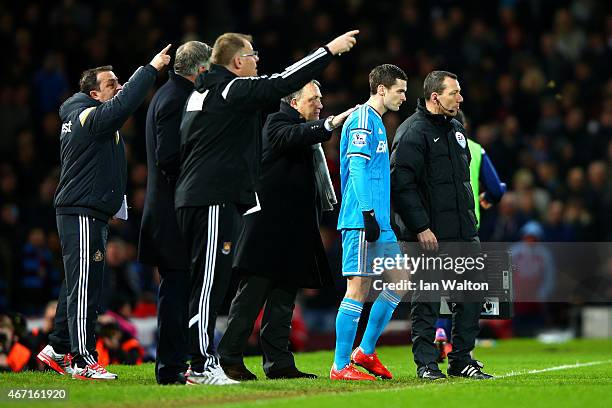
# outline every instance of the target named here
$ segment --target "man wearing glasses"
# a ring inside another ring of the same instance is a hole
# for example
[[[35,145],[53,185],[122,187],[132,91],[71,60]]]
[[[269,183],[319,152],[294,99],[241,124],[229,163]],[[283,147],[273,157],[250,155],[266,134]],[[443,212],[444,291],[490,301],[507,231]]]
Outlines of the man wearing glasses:
[[[194,91],[188,98],[181,125],[181,166],[175,196],[178,223],[189,251],[191,288],[189,312],[189,329],[191,344],[191,367],[187,374],[187,382],[194,384],[210,384],[221,385],[238,383],[227,377],[221,368],[214,347],[214,332],[217,313],[225,297],[231,276],[232,259],[241,215],[256,212],[260,207],[255,185],[258,176],[261,147],[261,111],[264,106],[298,90],[322,72],[334,55],[349,51],[355,44],[357,31],[349,31],[279,73],[271,76],[257,76],[258,53],[253,49],[251,36],[235,33],[227,33],[220,36],[213,46],[211,69],[196,78]]]

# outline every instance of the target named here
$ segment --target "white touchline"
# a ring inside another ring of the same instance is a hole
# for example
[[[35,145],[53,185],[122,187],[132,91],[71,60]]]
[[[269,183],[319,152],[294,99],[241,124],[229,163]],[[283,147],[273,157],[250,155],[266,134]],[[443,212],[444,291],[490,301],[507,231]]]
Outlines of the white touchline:
[[[416,388],[451,386],[454,384],[462,384],[477,383],[486,384],[492,380],[476,380],[456,382],[454,381],[439,381],[431,381],[413,386],[404,386],[379,389],[367,389],[361,392],[366,393],[400,392],[406,390],[412,390]],[[612,360],[603,360],[599,361],[571,364],[519,372],[513,372],[495,377],[493,380],[522,375],[535,374],[544,372],[561,370],[584,367],[610,363],[612,363]],[[257,401],[257,405],[264,405],[271,402],[277,402],[281,400],[298,400],[312,397],[312,395],[301,395],[299,396],[295,396],[277,399],[270,399]],[[341,396],[355,392],[353,391],[349,391],[330,394],[320,394],[317,396]]]
[[[525,371],[511,372],[503,375],[495,376],[492,380],[496,380],[515,376],[535,374],[546,372],[570,369],[591,366],[612,363],[612,360],[602,360],[590,362],[569,364],[551,367],[540,369],[536,369]],[[429,387],[433,387],[450,386],[459,384],[478,383],[485,384],[491,380],[470,380],[466,379],[466,381],[431,381],[413,386],[403,387],[397,387],[374,390],[364,390],[364,392],[395,392],[410,389]]]
[[[563,370],[584,367],[612,363],[612,360],[601,360],[592,362],[569,364],[545,368],[543,369],[535,369],[526,371],[512,372],[503,375],[495,376],[494,380],[523,375],[536,374],[545,372]],[[466,381],[432,381],[414,386],[402,387],[397,387],[375,390],[364,390],[364,392],[395,392],[410,389],[429,387],[434,386],[434,387],[449,386],[458,384],[479,383],[484,384],[492,380],[470,380],[466,379]]]
[[[545,372],[561,370],[577,368],[597,365],[609,363],[612,363],[612,360],[603,360],[597,361],[584,363],[580,363],[570,364],[552,367],[541,369],[537,369],[526,371],[512,372],[502,375],[494,377],[498,379],[516,376],[541,373]]]

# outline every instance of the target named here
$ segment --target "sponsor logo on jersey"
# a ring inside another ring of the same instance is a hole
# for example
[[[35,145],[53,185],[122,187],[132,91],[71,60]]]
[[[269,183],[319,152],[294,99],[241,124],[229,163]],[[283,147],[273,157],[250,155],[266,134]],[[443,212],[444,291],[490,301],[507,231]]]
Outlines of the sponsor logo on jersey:
[[[387,151],[387,141],[379,141],[376,151],[378,153],[386,153]]]

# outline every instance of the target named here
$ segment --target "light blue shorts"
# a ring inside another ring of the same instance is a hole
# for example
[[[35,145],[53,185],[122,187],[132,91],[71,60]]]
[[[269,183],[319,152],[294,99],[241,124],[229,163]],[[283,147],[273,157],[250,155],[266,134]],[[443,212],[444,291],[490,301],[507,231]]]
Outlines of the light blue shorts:
[[[374,271],[373,264],[375,258],[395,257],[397,254],[401,254],[399,246],[394,232],[390,230],[381,232],[379,239],[375,242],[365,242],[365,231],[362,229],[341,229],[343,254],[342,263],[342,275],[347,277],[350,276],[374,276],[382,274],[382,271]]]

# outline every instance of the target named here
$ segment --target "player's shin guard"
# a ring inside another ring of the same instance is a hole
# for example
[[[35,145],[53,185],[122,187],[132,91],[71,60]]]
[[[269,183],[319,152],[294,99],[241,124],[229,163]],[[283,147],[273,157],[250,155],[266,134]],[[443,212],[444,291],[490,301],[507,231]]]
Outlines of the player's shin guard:
[[[374,303],[371,309],[367,326],[360,345],[361,350],[366,354],[370,354],[374,353],[375,347],[379,338],[392,316],[395,309],[401,300],[401,297],[393,292],[388,290],[383,290]]]
[[[334,363],[337,370],[341,370],[350,363],[350,356],[355,338],[361,312],[363,308],[363,303],[348,298],[344,298],[340,305],[336,320],[336,345]]]

